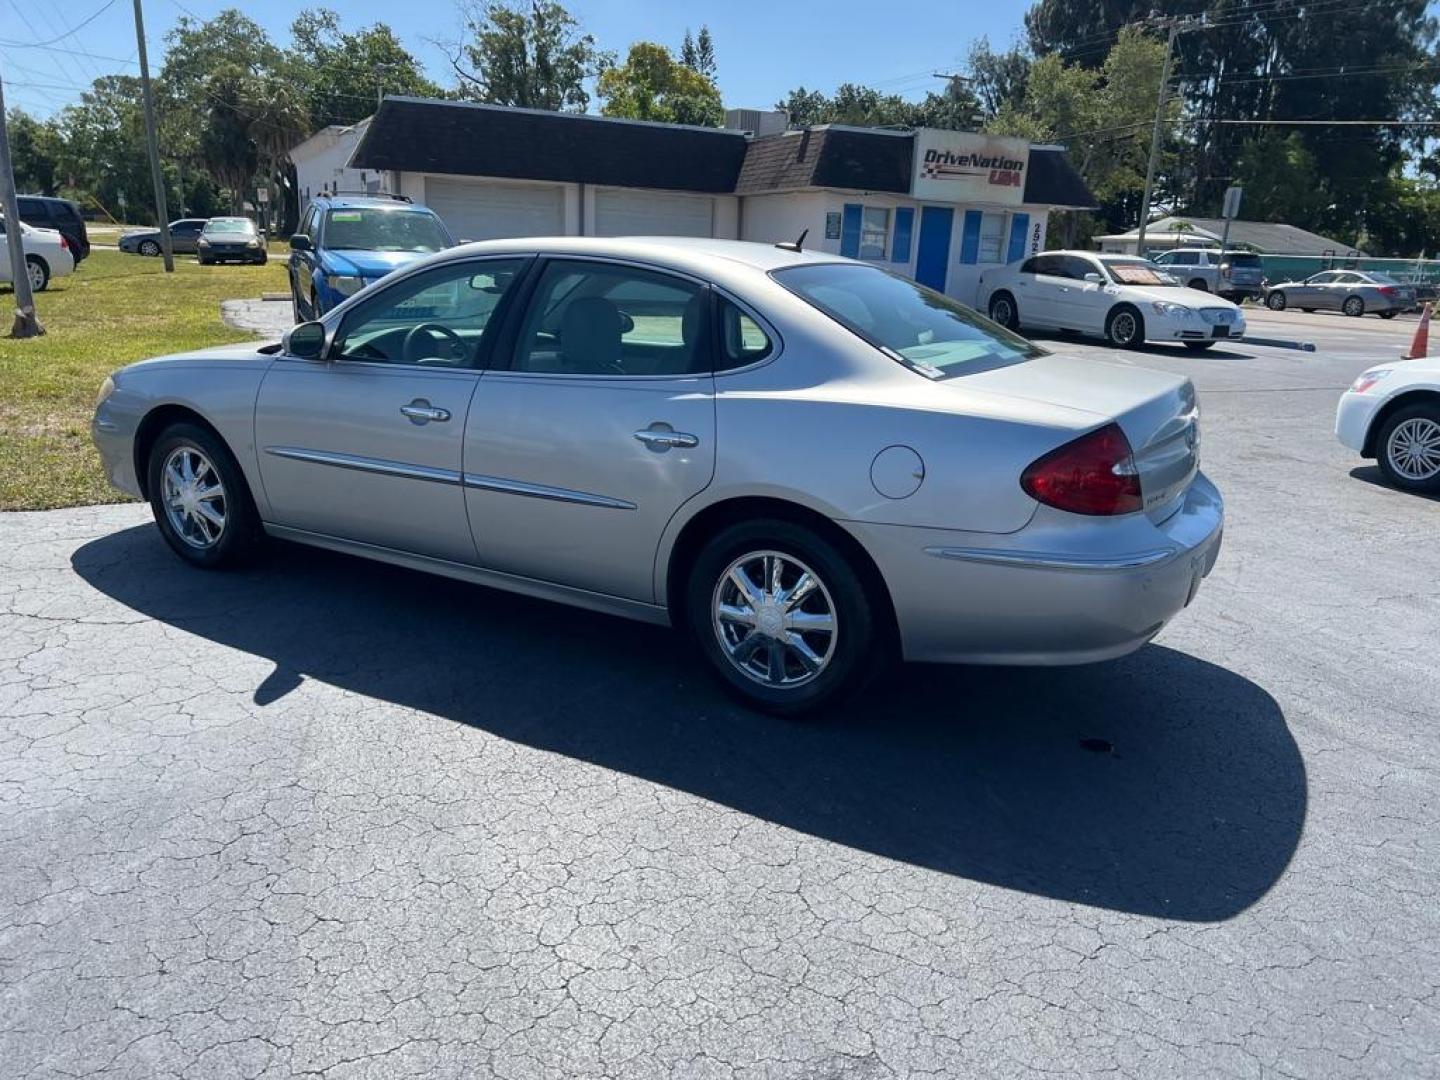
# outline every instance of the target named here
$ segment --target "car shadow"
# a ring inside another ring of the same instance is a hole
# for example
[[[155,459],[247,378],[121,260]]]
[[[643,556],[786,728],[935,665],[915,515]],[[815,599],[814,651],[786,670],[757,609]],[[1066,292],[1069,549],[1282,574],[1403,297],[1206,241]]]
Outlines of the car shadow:
[[[1351,478],[1382,488],[1398,496],[1408,497],[1436,503],[1440,503],[1440,494],[1429,494],[1422,492],[1414,492],[1404,491],[1387,482],[1378,466],[1374,465],[1365,465],[1352,468],[1349,473]]]
[[[316,550],[277,543],[253,568],[228,574],[204,573],[179,564],[149,525],[104,536],[75,551],[72,568],[94,588],[148,617],[272,662],[275,670],[253,689],[256,706],[267,707],[309,678],[690,793],[805,834],[928,870],[1065,901],[1176,920],[1213,921],[1233,917],[1263,896],[1282,875],[1299,841],[1308,803],[1305,767],[1276,700],[1248,679],[1174,649],[1154,646],[1107,665],[1041,670],[909,666],[880,689],[810,722],[787,722],[752,713],[719,693],[678,637],[668,631]]]

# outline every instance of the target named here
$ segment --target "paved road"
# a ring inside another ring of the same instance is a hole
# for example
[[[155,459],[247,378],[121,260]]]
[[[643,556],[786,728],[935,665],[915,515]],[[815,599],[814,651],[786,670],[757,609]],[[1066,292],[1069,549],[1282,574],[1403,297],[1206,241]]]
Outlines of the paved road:
[[[1230,499],[1226,551],[1195,604],[1151,646],[1122,662],[1054,672],[909,668],[886,689],[809,726],[774,722],[733,708],[664,632],[316,552],[283,547],[242,575],[204,575],[180,567],[133,506],[0,516],[0,1069],[8,1077],[770,1077],[1434,1077],[1440,1052],[1440,836],[1437,807],[1440,604],[1440,504],[1388,491],[1330,437],[1336,392],[1390,342],[1308,354],[1269,349],[1193,355],[1158,348],[1125,360],[1193,373],[1203,394],[1207,467]]]

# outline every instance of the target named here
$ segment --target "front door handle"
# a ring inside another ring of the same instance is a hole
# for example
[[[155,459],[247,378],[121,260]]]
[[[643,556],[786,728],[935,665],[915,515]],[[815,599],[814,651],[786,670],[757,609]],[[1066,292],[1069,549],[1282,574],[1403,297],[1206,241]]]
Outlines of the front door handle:
[[[663,452],[673,448],[692,448],[698,445],[699,441],[698,437],[692,434],[674,431],[667,425],[657,423],[649,428],[634,432],[634,437],[655,452]]]
[[[401,406],[399,411],[417,425],[422,425],[432,421],[443,422],[450,420],[451,414],[447,409],[433,406],[425,399],[416,399],[409,404]]]

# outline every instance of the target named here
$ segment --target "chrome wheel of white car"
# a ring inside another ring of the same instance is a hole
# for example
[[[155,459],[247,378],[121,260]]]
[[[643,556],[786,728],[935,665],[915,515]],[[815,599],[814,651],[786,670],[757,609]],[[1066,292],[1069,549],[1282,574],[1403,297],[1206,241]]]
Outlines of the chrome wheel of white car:
[[[1017,330],[1019,326],[1019,322],[1014,300],[1007,292],[998,293],[991,299],[989,313],[991,320],[1008,329]]]
[[[209,549],[221,541],[226,525],[226,492],[217,469],[200,450],[192,446],[182,445],[171,451],[161,468],[162,488],[161,495],[167,518],[177,537],[196,549]]]
[[[745,554],[733,561],[715,587],[712,603],[712,623],[718,642],[730,662],[745,676],[771,688],[794,688],[820,677],[834,656],[838,630],[835,605],[824,582],[815,571],[795,557],[776,551],[758,551]]]
[[[48,286],[50,275],[48,267],[41,259],[31,256],[27,258],[27,268],[30,286],[33,291],[38,292],[44,291]]]
[[[1130,305],[1122,305],[1111,312],[1106,324],[1106,337],[1113,345],[1123,348],[1138,348],[1144,344],[1144,329],[1142,317]]]
[[[1427,417],[1411,417],[1404,420],[1391,430],[1385,446],[1385,454],[1391,466],[1399,476],[1409,481],[1424,482],[1440,477],[1440,421]]]

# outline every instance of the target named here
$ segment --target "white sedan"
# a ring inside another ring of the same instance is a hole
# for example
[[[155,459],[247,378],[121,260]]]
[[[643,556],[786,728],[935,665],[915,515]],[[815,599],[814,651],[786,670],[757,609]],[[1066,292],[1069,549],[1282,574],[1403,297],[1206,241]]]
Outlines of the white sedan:
[[[1363,372],[1342,397],[1337,408],[1336,435],[1341,443],[1366,458],[1374,458],[1387,481],[1402,490],[1440,494],[1440,356],[1386,364]]]
[[[44,291],[53,277],[67,275],[73,272],[75,264],[68,242],[59,231],[37,228],[21,223],[26,266],[33,291]],[[0,218],[0,282],[14,281],[6,239],[6,221]]]
[[[981,275],[978,293],[979,306],[996,322],[1012,330],[1045,329],[1103,335],[1114,347],[1139,348],[1147,341],[1180,341],[1190,350],[1207,350],[1217,341],[1242,337],[1247,327],[1239,306],[1209,293],[1185,287],[1150,262],[1132,256],[1075,251],[1046,252]]]

